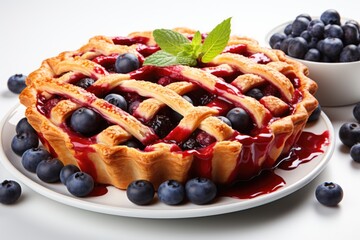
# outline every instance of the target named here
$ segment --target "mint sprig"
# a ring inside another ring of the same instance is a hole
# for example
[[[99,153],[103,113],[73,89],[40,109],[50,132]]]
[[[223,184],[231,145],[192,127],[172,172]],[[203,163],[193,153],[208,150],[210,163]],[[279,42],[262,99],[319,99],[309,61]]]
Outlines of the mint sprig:
[[[221,53],[226,46],[229,40],[231,31],[231,18],[228,18],[219,24],[208,34],[203,43],[201,35],[199,31],[195,33],[191,41],[180,33],[167,29],[157,29],[153,31],[153,36],[156,42],[161,49],[161,50],[153,54],[146,58],[143,65],[167,66],[181,64],[181,65],[194,66],[199,62],[208,63],[219,54]]]

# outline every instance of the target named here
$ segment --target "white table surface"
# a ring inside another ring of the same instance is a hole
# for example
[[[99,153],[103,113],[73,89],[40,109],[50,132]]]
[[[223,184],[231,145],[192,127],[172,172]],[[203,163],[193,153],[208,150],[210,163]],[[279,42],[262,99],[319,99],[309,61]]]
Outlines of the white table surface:
[[[286,197],[266,205],[243,211],[216,216],[199,218],[170,220],[139,219],[95,213],[61,204],[36,193],[22,183],[23,193],[18,203],[12,206],[0,205],[0,233],[1,239],[126,239],[223,239],[338,239],[359,239],[358,225],[360,212],[360,165],[352,161],[347,148],[342,145],[337,136],[335,151],[329,163],[323,172],[305,187]],[[185,26],[204,31],[208,31],[225,18],[232,17],[232,33],[251,36],[263,43],[266,32],[276,25],[293,18],[302,12],[317,15],[329,8],[337,9],[342,15],[352,18],[358,17],[357,1],[306,1],[231,1],[225,0],[211,1],[145,1],[141,0],[133,1],[108,0],[96,1],[88,0],[84,1],[68,0],[57,1],[25,0],[0,0],[0,80],[0,115],[1,119],[18,101],[18,96],[9,92],[6,85],[7,78],[16,73],[27,74],[38,67],[43,59],[53,56],[64,50],[75,50],[94,35],[124,36],[133,31]],[[315,198],[314,194],[316,186],[325,181],[333,181],[338,183],[344,188],[344,198],[338,207],[330,208],[320,205]],[[332,108],[322,108],[332,122],[337,134],[342,123],[353,120],[351,106]],[[15,178],[0,165],[0,181]]]

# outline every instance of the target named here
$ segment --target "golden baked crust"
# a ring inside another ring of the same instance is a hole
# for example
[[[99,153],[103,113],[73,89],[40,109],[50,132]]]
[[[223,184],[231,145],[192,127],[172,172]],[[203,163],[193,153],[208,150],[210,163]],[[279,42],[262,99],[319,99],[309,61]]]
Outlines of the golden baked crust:
[[[304,65],[288,58],[280,51],[260,47],[254,39],[232,36],[226,49],[210,63],[201,67],[190,67],[178,65],[167,67],[143,67],[134,73],[120,74],[112,72],[96,60],[99,56],[113,58],[120,54],[131,52],[141,59],[158,50],[151,32],[137,32],[131,34],[126,38],[112,38],[101,36],[91,38],[87,44],[75,51],[64,52],[55,57],[45,60],[38,69],[28,76],[26,89],[20,94],[20,102],[26,106],[26,116],[39,135],[45,147],[66,164],[74,164],[92,175],[97,182],[125,189],[131,181],[139,179],[149,180],[156,186],[167,179],[173,179],[183,182],[191,176],[209,177],[217,183],[227,184],[239,179],[246,179],[258,174],[261,169],[273,167],[280,155],[289,151],[297,140],[303,129],[309,116],[317,106],[317,101],[313,96],[317,88],[316,83],[307,77],[308,71]],[[220,120],[216,116],[225,114],[217,104],[201,106],[194,106],[181,96],[200,88],[204,89],[224,104],[241,107],[251,116],[254,127],[248,133],[239,133]],[[109,122],[108,126],[101,132],[91,137],[83,137],[71,130],[67,123],[69,118],[74,111],[83,106],[90,108],[98,113]],[[165,107],[169,108],[182,115],[182,119],[168,135],[161,139],[146,123]],[[117,89],[135,93],[144,99],[135,110],[130,114],[105,101],[102,96]],[[203,131],[217,140],[208,146],[185,150],[180,147],[196,131]],[[275,97],[271,92],[259,100],[244,94],[250,89],[259,86],[268,86],[277,93]],[[165,86],[149,81],[144,73],[154,71],[161,69],[159,76],[177,79]],[[96,81],[86,90],[71,83],[80,77],[90,77]],[[145,145],[144,150],[130,147],[122,144],[133,137]],[[194,30],[183,28],[174,29],[187,36],[194,34]],[[231,80],[224,80],[225,76],[230,76]],[[256,58],[266,58],[265,62]]]

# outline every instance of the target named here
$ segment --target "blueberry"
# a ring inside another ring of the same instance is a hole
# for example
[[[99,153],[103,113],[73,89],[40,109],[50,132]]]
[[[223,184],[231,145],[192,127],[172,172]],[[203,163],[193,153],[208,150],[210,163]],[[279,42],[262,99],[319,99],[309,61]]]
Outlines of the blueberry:
[[[124,111],[127,111],[127,103],[125,99],[122,95],[113,93],[109,94],[103,98],[110,103],[118,107]]]
[[[168,135],[173,128],[173,123],[169,117],[165,115],[157,114],[149,123],[149,127],[151,127],[157,135],[161,138],[163,138]]]
[[[338,38],[325,38],[323,42],[322,51],[320,50],[323,54],[333,59],[337,58],[341,52],[343,48],[343,44],[341,40]]]
[[[172,110],[171,115],[174,122],[178,122],[182,120],[181,119],[184,117],[181,114],[177,112]],[[186,95],[181,96],[184,98],[182,99],[186,99],[185,100],[193,105],[193,103],[192,99],[188,96]]]
[[[308,50],[308,47],[307,42],[304,38],[300,37],[295,37],[297,38],[293,38],[289,43],[288,50],[288,55],[295,58],[303,59],[305,55]]]
[[[335,24],[340,25],[340,15],[337,11],[333,9],[330,9],[325,11],[321,14],[320,19],[325,25],[330,24]]]
[[[237,107],[232,109],[227,113],[226,117],[228,118],[231,123],[232,127],[236,130],[240,132],[246,132],[249,128],[251,120],[248,114],[244,109]]]
[[[312,113],[309,117],[308,120],[308,122],[313,122],[318,120],[321,114],[322,110],[320,105],[317,106],[317,107]]]
[[[202,178],[199,177],[191,179],[190,180],[186,182],[185,189],[187,198],[193,203],[196,204],[201,205],[206,204],[210,202],[216,197],[217,193],[217,188],[215,184],[210,180],[206,178]]]
[[[204,93],[206,94],[201,95],[199,99],[199,104],[203,106],[207,105],[209,103],[213,100],[215,96],[209,93]]]
[[[335,206],[339,204],[343,198],[343,190],[340,185],[337,184],[332,182],[325,182],[317,186],[315,193],[315,195],[318,201],[322,204],[326,206]]]
[[[290,37],[288,37],[282,41],[280,45],[280,50],[282,50],[286,55],[288,52],[288,48],[290,41],[294,38]]]
[[[292,23],[289,24],[285,27],[284,32],[286,35],[290,35],[292,32]]]
[[[353,109],[353,115],[358,122],[360,123],[360,103],[357,103]]]
[[[329,24],[325,26],[324,33],[324,38],[325,38],[329,37],[342,39],[344,32],[343,34],[343,30],[341,26],[333,24]]]
[[[312,37],[312,35],[310,35],[310,33],[306,30],[304,31],[300,34],[300,37],[304,38],[308,43],[311,39]]]
[[[340,128],[339,133],[339,137],[342,143],[349,147],[351,147],[355,144],[360,142],[360,124],[355,122],[347,122],[349,123],[344,123]]]
[[[283,33],[274,33],[270,38],[269,43],[271,48],[274,48],[274,45],[279,42],[283,41],[286,37],[287,36]]]
[[[182,149],[185,150],[190,150],[195,149],[200,147],[199,143],[193,138],[190,138],[186,140],[181,146]]]
[[[18,94],[22,92],[22,91],[26,86],[25,79],[26,81],[27,76],[26,76],[22,74],[15,74],[10,77],[7,82],[8,89],[12,92]]]
[[[344,45],[355,44],[355,45],[359,44],[359,31],[357,27],[355,25],[351,24],[347,24],[342,26],[343,32],[343,37]]]
[[[324,25],[322,22],[317,22],[319,23],[316,23],[312,26],[308,29],[309,33],[312,37],[320,38],[319,39],[323,38],[325,26]]]
[[[232,127],[232,125],[229,119],[223,116],[217,116],[218,120],[219,119],[226,124],[231,127]]]
[[[360,32],[360,27],[359,22],[355,21],[357,20],[350,19],[346,21],[344,25],[351,24],[352,24],[357,27],[357,28]]]
[[[100,115],[94,111],[90,109],[83,107],[81,107],[72,113],[70,121],[70,124],[73,130],[81,134],[86,135],[91,135],[96,133],[100,130],[102,123],[102,119]]]
[[[303,17],[309,20],[310,21],[312,21],[312,17],[307,13],[303,13],[299,15],[294,19],[296,19],[302,17]]]
[[[322,21],[319,19],[314,19],[310,21],[308,25],[307,30],[310,32],[314,25],[318,23],[322,23],[324,25]]]
[[[11,144],[11,149],[12,147],[13,152],[20,156],[27,150],[31,148],[35,148],[38,147],[39,143],[39,140],[37,135],[33,132],[22,132],[13,137]]]
[[[360,53],[357,46],[352,44],[351,44],[344,47],[340,54],[339,61],[342,62],[348,62],[359,61],[360,59]]]
[[[294,37],[300,36],[301,33],[305,30],[306,30],[310,22],[307,18],[303,17],[299,17],[295,19],[292,24],[292,33]]]
[[[62,162],[58,159],[54,158],[53,159],[49,159],[43,160],[39,163],[36,169],[36,173],[39,179],[47,183],[51,183],[58,182],[60,179],[60,174],[61,170],[64,166]]]
[[[24,168],[29,171],[35,173],[38,165],[42,160],[45,160],[51,158],[51,154],[46,150],[44,148],[40,148],[39,147],[35,148],[32,148],[27,150],[23,153],[21,162]]]
[[[69,177],[73,174],[77,172],[80,172],[80,170],[77,166],[72,164],[67,164],[69,165],[65,165],[61,170],[59,175],[60,179],[61,182],[66,185],[66,181],[68,178]]]
[[[9,205],[14,203],[20,198],[22,190],[20,185],[15,181],[11,180],[4,180],[0,185],[0,203]]]
[[[94,181],[92,177],[88,174],[84,172],[75,172],[66,179],[66,186],[68,191],[73,195],[77,197],[84,197],[90,194],[94,188]]]
[[[184,200],[185,194],[185,189],[183,185],[179,182],[175,180],[169,180],[160,184],[157,194],[160,201],[168,205],[175,205],[179,204]]]
[[[250,90],[246,92],[246,95],[254,98],[258,100],[259,100],[264,96],[261,90],[257,88],[254,88],[250,89]]]
[[[360,163],[360,143],[357,143],[353,145],[350,150],[350,155],[354,161],[355,161]]]
[[[147,205],[151,203],[154,197],[155,191],[154,187],[151,182],[150,182],[146,180],[136,180],[132,182],[131,182],[128,187],[126,191],[127,196],[130,201],[135,204],[140,205]]]
[[[126,145],[128,147],[141,149],[145,149],[144,148],[143,144],[139,141],[137,139],[133,138],[134,139],[130,139],[123,143],[122,144],[122,145]]]
[[[324,39],[322,39],[318,41],[316,45],[316,49],[317,49],[321,52],[325,51],[324,50]]]
[[[193,105],[193,102],[191,98],[187,95],[183,95],[182,97],[187,101]]]
[[[124,53],[126,54],[119,55],[115,63],[115,72],[120,73],[128,73],[135,70],[139,68],[140,65],[138,57],[134,54],[130,53]]]
[[[83,78],[77,81],[74,85],[75,85],[84,89],[86,89],[92,85],[95,81],[94,79],[87,77],[85,78]]]
[[[36,133],[35,129],[30,125],[26,117],[23,118],[17,123],[16,128],[16,130],[15,128],[17,134],[19,134],[25,132],[31,132]]]
[[[317,42],[318,44],[319,39],[315,37],[312,37],[308,43],[308,47],[309,49],[314,48],[318,47],[317,46]]]
[[[200,131],[196,136],[196,141],[201,145],[199,146],[204,147],[208,146],[213,143],[216,142],[216,139],[212,136],[204,131]]]
[[[304,60],[312,61],[317,62],[319,62],[321,59],[321,54],[319,50],[315,48],[311,48],[311,50],[310,48],[306,54],[305,53]]]

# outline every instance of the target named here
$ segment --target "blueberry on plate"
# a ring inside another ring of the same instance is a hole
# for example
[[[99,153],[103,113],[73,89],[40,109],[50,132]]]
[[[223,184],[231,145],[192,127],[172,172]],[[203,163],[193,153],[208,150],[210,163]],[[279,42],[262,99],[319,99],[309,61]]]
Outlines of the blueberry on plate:
[[[151,203],[153,199],[155,194],[155,190],[153,184],[150,182],[146,180],[135,180],[128,185],[126,192],[128,199],[133,203],[137,205],[147,205]]]
[[[22,190],[20,185],[15,181],[11,180],[4,180],[0,185],[0,203],[5,204],[12,204],[16,202],[19,198],[21,195]]]
[[[70,124],[73,130],[83,135],[90,135],[95,134],[95,133],[101,129],[103,119],[102,118],[99,114],[89,108],[81,107],[72,113],[70,121]]]
[[[354,144],[351,148],[350,151],[350,155],[354,161],[359,162],[360,164],[360,143],[356,143],[358,144]]]
[[[321,111],[321,107],[319,104],[317,107],[312,113],[309,117],[308,120],[308,122],[313,122],[319,119],[322,109]]]
[[[35,148],[31,148],[25,151],[22,156],[21,162],[24,168],[29,171],[35,173],[38,165],[42,160],[45,160],[51,158],[51,154],[45,149],[43,148],[37,147]]]
[[[115,63],[115,72],[118,73],[128,73],[137,69],[138,69],[140,65],[138,57],[134,54],[130,53],[126,53],[118,56]]]
[[[8,89],[12,92],[18,94],[22,92],[22,91],[26,86],[25,79],[26,81],[27,76],[26,76],[22,74],[15,74],[10,77],[7,82]]]
[[[217,187],[210,179],[197,177],[186,182],[185,189],[186,195],[190,202],[195,203],[193,204],[201,205],[206,204],[210,202],[216,197],[217,193]]]
[[[62,162],[58,159],[56,158],[52,158],[54,159],[49,159],[43,160],[39,163],[36,169],[36,173],[40,180],[41,180],[47,183],[54,183],[59,181],[60,179],[60,174],[61,170],[64,166]]]
[[[360,122],[360,103],[357,103],[353,109],[353,115],[358,122]]]
[[[90,194],[94,188],[94,181],[92,177],[88,174],[84,172],[76,172],[69,176],[66,181],[66,186],[68,191],[73,195],[77,197],[84,197]]]
[[[13,137],[11,144],[11,147],[14,153],[15,153],[19,156],[23,156],[21,155],[27,150],[31,148],[35,148],[38,147],[39,143],[39,140],[37,134],[33,132],[21,132]]]
[[[25,117],[20,120],[19,121],[17,124],[15,129],[17,134],[19,134],[25,132],[31,132],[36,133],[35,129],[30,125],[26,117]]]
[[[69,165],[66,165],[61,169],[59,177],[60,177],[60,181],[65,185],[66,185],[66,181],[68,177],[77,172],[80,172],[80,170],[77,166],[72,164],[67,164]]]
[[[340,128],[339,133],[339,137],[342,143],[349,147],[351,147],[355,144],[360,142],[360,124],[355,122],[346,122],[348,123],[344,123]]]
[[[315,193],[316,199],[322,204],[326,206],[335,206],[339,204],[343,198],[343,190],[340,185],[337,184],[332,182],[325,182],[317,186]]]
[[[183,185],[179,182],[175,180],[169,180],[164,182],[159,186],[157,194],[160,201],[168,205],[175,205],[179,204],[184,200],[185,194],[185,190]]]

